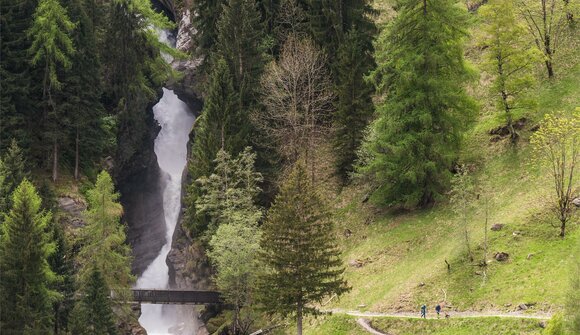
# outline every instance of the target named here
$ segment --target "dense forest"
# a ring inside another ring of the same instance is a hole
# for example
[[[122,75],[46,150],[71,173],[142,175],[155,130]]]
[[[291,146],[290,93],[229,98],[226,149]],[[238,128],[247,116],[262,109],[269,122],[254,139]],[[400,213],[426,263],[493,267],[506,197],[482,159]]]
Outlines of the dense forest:
[[[417,312],[429,295],[455,294],[456,311],[483,311],[476,305],[484,299],[492,311],[521,301],[475,298],[472,287],[498,287],[500,259],[511,244],[528,251],[527,260],[546,257],[541,266],[558,267],[558,273],[538,274],[540,265],[520,267],[520,276],[540,278],[526,288],[533,292],[555,276],[558,295],[522,301],[525,310],[538,304],[543,326],[528,332],[508,320],[483,320],[470,334],[539,334],[580,335],[580,110],[579,3],[575,0],[189,0],[154,2],[147,0],[2,0],[1,6],[0,109],[0,334],[142,334],[129,294],[139,274],[132,270],[133,258],[119,186],[141,171],[158,129],[151,109],[162,97],[162,87],[180,87],[178,95],[194,98],[196,119],[191,130],[179,228],[188,242],[184,250],[200,250],[197,261],[211,268],[211,289],[220,292],[223,305],[203,309],[204,331],[217,334],[249,334],[257,330],[278,334],[364,334],[352,317],[323,316],[329,312],[368,308],[370,312],[391,312],[387,305],[401,304],[397,312]],[[423,325],[386,319],[372,323],[373,328],[403,334],[424,333]],[[399,273],[412,273],[435,264],[443,269],[420,283],[421,290],[409,288],[418,284],[386,273],[390,266]],[[160,31],[176,33],[189,18],[191,46],[177,49],[160,39]],[[411,262],[408,268],[401,265],[413,251],[431,247],[438,242],[444,255],[429,263]],[[61,200],[65,196],[85,205],[71,222]],[[517,221],[505,237],[487,236],[504,227],[503,220]],[[519,200],[523,195],[542,190],[541,200]],[[451,322],[439,331],[424,334],[455,334]],[[429,285],[441,275],[446,289]],[[442,238],[433,243],[426,234],[430,231]],[[401,260],[379,263],[395,253]],[[178,63],[194,62],[194,68],[179,68]],[[373,261],[382,266],[365,272]],[[384,293],[371,298],[364,290]],[[515,292],[512,299],[529,299]]]

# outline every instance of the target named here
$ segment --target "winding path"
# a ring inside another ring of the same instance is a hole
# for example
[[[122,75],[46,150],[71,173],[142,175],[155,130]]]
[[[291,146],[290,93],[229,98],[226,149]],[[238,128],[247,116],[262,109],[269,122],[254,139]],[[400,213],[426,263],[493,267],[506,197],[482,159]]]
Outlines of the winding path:
[[[391,335],[388,333],[382,333],[373,328],[367,318],[380,317],[415,319],[420,319],[418,313],[409,312],[387,313],[365,312],[353,310],[351,311],[339,309],[333,309],[328,312],[335,314],[341,314],[358,317],[357,322],[364,330],[371,334],[378,335]],[[543,313],[527,314],[520,312],[513,312],[507,313],[499,311],[489,311],[481,312],[466,311],[462,312],[449,312],[451,318],[481,318],[488,317],[511,318],[527,319],[546,320],[550,319],[552,315],[549,313]],[[437,319],[434,315],[426,318],[429,319]]]

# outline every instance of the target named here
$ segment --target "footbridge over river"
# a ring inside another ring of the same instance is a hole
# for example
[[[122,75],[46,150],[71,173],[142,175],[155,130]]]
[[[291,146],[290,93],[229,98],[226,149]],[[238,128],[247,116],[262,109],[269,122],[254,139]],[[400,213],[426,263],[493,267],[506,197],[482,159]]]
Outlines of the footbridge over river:
[[[111,292],[111,297],[114,299],[124,300],[131,303],[164,304],[193,305],[223,304],[219,292],[215,291],[185,290],[172,290],[150,289],[133,289],[124,293],[123,298],[115,292]]]

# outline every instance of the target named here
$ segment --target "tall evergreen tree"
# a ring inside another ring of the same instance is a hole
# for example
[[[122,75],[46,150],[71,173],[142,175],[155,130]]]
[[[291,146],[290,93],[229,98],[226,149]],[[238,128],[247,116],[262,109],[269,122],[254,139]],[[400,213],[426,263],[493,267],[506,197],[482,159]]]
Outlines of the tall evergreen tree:
[[[47,259],[54,251],[54,245],[46,231],[48,225],[51,219],[51,213],[47,213],[40,210],[41,200],[32,184],[26,178],[15,190],[12,197],[13,206],[6,217],[0,243],[0,271],[2,275],[0,279],[0,330],[1,334],[48,334],[52,332],[52,308],[51,304],[59,295],[55,292],[50,290],[48,286],[55,278]]]
[[[73,143],[72,150],[69,146],[65,151],[74,157],[74,177],[78,180],[81,167],[84,160],[91,163],[97,159],[106,142],[106,135],[103,130],[102,121],[105,112],[100,100],[102,93],[102,86],[100,77],[101,65],[98,55],[96,31],[91,19],[87,13],[88,2],[79,0],[67,0],[65,3],[71,16],[77,20],[77,28],[72,35],[77,51],[72,58],[72,66],[63,83],[62,95],[66,97],[60,107],[62,116],[66,120],[67,132],[69,143]]]
[[[264,65],[262,42],[264,37],[260,14],[257,8],[255,0],[228,0],[223,7],[221,16],[217,24],[217,52],[227,63],[233,78],[234,88],[238,94],[238,109],[248,115],[249,111],[256,103],[258,96],[257,92],[259,81]],[[249,121],[246,116],[241,121],[249,125]]]
[[[405,207],[425,206],[434,202],[448,186],[451,166],[457,155],[463,130],[476,108],[475,103],[465,92],[463,85],[469,77],[470,72],[463,58],[463,41],[466,36],[466,12],[451,0],[405,0],[400,2],[398,16],[380,38],[378,54],[378,69],[375,73],[375,84],[387,98],[378,107],[378,119],[374,122],[365,150],[369,157],[361,171],[373,177],[376,189],[372,197],[377,203],[388,205],[401,205]]]
[[[217,23],[222,11],[222,7],[226,0],[199,0],[193,2],[193,15],[192,24],[196,31],[195,38],[198,55],[209,61],[209,56],[214,49],[217,39]]]
[[[117,331],[113,312],[109,295],[109,288],[99,269],[93,266],[89,270],[89,274],[88,281],[82,291],[82,297],[75,307],[71,322],[71,330],[74,334],[83,335],[90,335],[94,334],[105,335],[117,335]]]
[[[30,41],[26,33],[32,24],[34,11],[37,5],[37,0],[2,0],[0,4],[0,119],[0,151],[8,147],[12,138],[17,138],[25,148],[30,148],[32,142],[36,138],[30,126],[37,126],[36,105],[38,98],[34,89],[35,74],[28,61],[28,50],[30,46]]]
[[[344,269],[341,263],[340,254],[333,235],[333,226],[327,207],[315,190],[301,162],[299,162],[283,184],[269,212],[268,217],[263,227],[263,235],[261,243],[263,264],[267,267],[260,283],[260,300],[267,311],[285,316],[292,315],[297,319],[298,334],[302,335],[302,320],[304,315],[317,312],[312,304],[321,302],[324,297],[334,294],[340,295],[349,290],[342,276]]]
[[[112,289],[124,289],[132,285],[134,278],[131,272],[131,266],[130,248],[126,243],[125,227],[121,224],[122,206],[118,203],[119,194],[114,192],[114,185],[111,177],[106,171],[102,171],[98,176],[94,187],[87,192],[88,208],[83,214],[87,223],[81,233],[82,245],[78,254],[78,259],[81,265],[79,272],[80,284],[88,283],[91,272],[92,266],[96,266],[101,272],[108,286]]]
[[[373,68],[374,64],[369,46],[365,44],[365,35],[356,29],[352,29],[346,35],[338,50],[336,63],[335,80],[336,84],[335,89],[337,97],[336,108],[333,119],[335,132],[333,138],[336,155],[336,165],[337,171],[344,179],[353,169],[353,164],[356,159],[357,152],[364,136],[364,130],[368,124],[374,110],[374,106],[372,101],[373,87],[365,78]]]
[[[34,21],[27,33],[33,41],[29,51],[32,55],[31,64],[43,68],[43,90],[42,99],[44,107],[44,117],[47,124],[46,137],[52,144],[52,178],[55,182],[58,177],[58,171],[59,143],[63,137],[61,118],[58,112],[57,102],[53,95],[57,91],[61,89],[61,83],[57,75],[59,70],[70,68],[71,64],[70,58],[74,52],[73,42],[70,35],[74,27],[68,16],[66,9],[56,0],[40,0],[34,15]]]
[[[12,194],[17,187],[24,179],[28,177],[28,173],[25,160],[22,152],[15,139],[13,139],[10,146],[0,161],[0,174],[3,178],[3,182],[0,185],[0,196],[3,200],[0,199],[0,212],[7,213],[12,206],[11,197]],[[0,222],[2,222],[2,218],[0,216]]]
[[[197,120],[194,127],[195,137],[192,147],[192,156],[189,171],[193,182],[189,185],[186,200],[187,205],[186,224],[192,233],[197,236],[204,233],[210,218],[197,212],[196,203],[201,193],[200,185],[196,183],[199,178],[210,175],[214,168],[217,152],[221,149],[233,154],[238,153],[248,144],[249,130],[245,125],[244,115],[239,111],[238,96],[234,88],[233,80],[226,62],[222,59],[217,59],[212,68],[208,93],[201,116]]]

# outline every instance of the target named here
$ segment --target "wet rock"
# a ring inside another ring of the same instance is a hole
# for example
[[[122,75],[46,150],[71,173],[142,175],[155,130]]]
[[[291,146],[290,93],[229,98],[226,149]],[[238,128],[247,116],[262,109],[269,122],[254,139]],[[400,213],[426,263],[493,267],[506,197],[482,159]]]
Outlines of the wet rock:
[[[494,257],[495,260],[501,262],[507,261],[509,258],[509,254],[504,252],[499,252],[495,254]]]
[[[494,231],[499,231],[503,229],[504,225],[505,224],[496,223],[491,226],[491,230]]]

